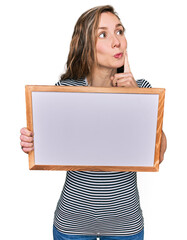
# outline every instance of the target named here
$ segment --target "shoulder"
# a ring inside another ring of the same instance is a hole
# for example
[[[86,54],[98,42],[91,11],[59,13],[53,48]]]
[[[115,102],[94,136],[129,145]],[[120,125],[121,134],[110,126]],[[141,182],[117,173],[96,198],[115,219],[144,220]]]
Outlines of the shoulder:
[[[56,83],[54,84],[57,86],[88,86],[87,80],[85,79],[76,80],[72,79],[67,79],[63,80],[60,80]]]
[[[139,88],[152,88],[151,84],[146,80],[144,79],[140,79],[135,81],[137,82]]]
[[[75,79],[67,79],[63,80],[59,80],[57,83],[54,84],[57,86],[88,86],[87,80],[85,79],[73,80]],[[152,88],[151,84],[146,80],[144,79],[140,79],[135,81],[137,82],[139,88]]]

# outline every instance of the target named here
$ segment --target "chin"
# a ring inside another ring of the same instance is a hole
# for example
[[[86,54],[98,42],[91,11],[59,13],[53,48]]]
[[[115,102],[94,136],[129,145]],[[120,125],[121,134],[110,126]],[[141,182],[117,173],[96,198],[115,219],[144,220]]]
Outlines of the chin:
[[[124,62],[122,63],[113,65],[113,67],[111,67],[116,69],[124,67]]]
[[[120,67],[124,66],[124,59],[119,59],[121,60],[115,61],[114,66],[114,68],[122,68]]]

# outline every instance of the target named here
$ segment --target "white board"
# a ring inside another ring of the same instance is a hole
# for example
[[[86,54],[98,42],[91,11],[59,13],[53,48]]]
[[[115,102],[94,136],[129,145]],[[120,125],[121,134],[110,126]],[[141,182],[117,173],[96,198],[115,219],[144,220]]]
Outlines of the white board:
[[[98,166],[139,166],[152,167],[154,163],[157,122],[158,107],[159,101],[159,94],[102,93],[70,92],[40,92],[34,91],[32,94],[33,128],[34,136],[34,151],[35,165],[75,165]]]

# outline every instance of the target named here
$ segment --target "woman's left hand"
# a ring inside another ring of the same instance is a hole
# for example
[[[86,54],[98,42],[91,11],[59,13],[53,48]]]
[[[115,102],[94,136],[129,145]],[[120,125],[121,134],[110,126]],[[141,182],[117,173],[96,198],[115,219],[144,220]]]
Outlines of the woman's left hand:
[[[167,140],[165,135],[163,131],[162,130],[161,143],[160,150],[160,154],[159,163],[160,163],[164,160],[164,156],[167,146]]]
[[[127,52],[125,52],[125,56],[124,69],[124,73],[117,73],[113,76],[111,77],[112,85],[115,87],[126,87],[131,88],[138,87],[138,86],[134,78],[130,69],[130,66],[129,65]]]

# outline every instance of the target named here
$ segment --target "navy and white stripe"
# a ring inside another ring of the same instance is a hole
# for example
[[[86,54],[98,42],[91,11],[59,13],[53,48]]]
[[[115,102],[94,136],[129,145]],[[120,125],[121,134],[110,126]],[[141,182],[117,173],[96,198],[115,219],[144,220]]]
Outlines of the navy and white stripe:
[[[139,201],[139,195],[137,187],[137,176],[135,172],[103,172],[81,171],[68,171],[66,174],[65,184],[56,208],[54,220],[54,224],[58,231],[66,234],[83,235],[106,235],[127,236],[136,234],[142,230],[144,223]],[[60,86],[88,86],[86,79],[81,80],[68,80],[60,81],[55,85]],[[138,87],[152,87],[145,79],[137,80]]]
[[[65,80],[60,80],[54,85],[59,86],[88,86],[87,80],[85,79],[75,80],[71,79],[67,79]]]
[[[147,81],[144,79],[140,79],[136,81],[138,85],[139,88],[151,88],[151,84]]]

